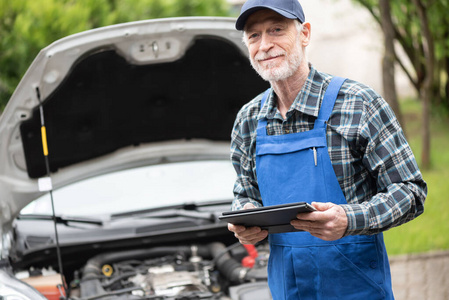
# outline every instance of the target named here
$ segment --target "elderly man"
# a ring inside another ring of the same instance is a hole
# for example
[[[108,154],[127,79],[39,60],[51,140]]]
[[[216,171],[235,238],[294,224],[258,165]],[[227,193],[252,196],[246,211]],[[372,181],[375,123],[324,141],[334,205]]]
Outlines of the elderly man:
[[[393,299],[389,264],[381,232],[411,220],[423,212],[427,188],[401,128],[391,109],[381,96],[365,85],[320,72],[307,62],[305,51],[311,40],[311,25],[305,21],[305,15],[298,0],[249,0],[244,5],[235,27],[244,32],[244,41],[249,51],[250,62],[262,78],[270,82],[271,88],[248,103],[238,113],[232,133],[231,158],[237,173],[232,210],[303,201],[309,202],[316,208],[315,212],[299,214],[290,224],[299,232],[269,234],[270,258],[268,269],[268,282],[274,299]],[[268,232],[258,227],[247,227],[229,224],[229,228],[242,244],[254,244],[268,237]]]

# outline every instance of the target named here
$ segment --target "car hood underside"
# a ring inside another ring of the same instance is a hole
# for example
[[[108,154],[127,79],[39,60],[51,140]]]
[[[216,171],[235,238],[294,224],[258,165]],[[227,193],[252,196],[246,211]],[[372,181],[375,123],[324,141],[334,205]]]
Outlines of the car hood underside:
[[[181,144],[174,155],[179,157],[186,153],[191,157],[195,157],[195,152],[204,154],[211,145],[229,143],[232,126],[239,108],[269,86],[250,67],[245,48],[241,41],[241,34],[234,30],[234,18],[175,18],[128,23],[88,31],[59,40],[41,51],[25,75],[8,104],[0,120],[0,188],[3,194],[0,204],[2,225],[7,228],[12,220],[25,205],[43,193],[38,186],[38,179],[51,174],[54,188],[97,174],[130,166],[131,161],[137,164],[133,154],[139,152],[139,161],[147,163],[168,155],[163,146],[167,142]],[[48,144],[48,173],[42,145],[42,124],[45,125]],[[200,145],[193,150],[186,150],[191,144]],[[122,155],[120,161],[115,156],[119,150]],[[152,145],[159,147],[156,153]]]

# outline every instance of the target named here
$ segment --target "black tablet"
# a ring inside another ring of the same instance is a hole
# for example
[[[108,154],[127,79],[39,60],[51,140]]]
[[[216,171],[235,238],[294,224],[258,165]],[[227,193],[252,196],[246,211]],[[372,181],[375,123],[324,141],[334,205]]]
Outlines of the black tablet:
[[[317,210],[312,206],[305,202],[296,202],[298,203],[293,203],[255,208],[235,211],[231,211],[223,212],[219,219],[237,225],[243,225],[247,227],[257,226],[269,231],[267,232],[271,233],[292,232],[299,231],[290,225],[290,221],[296,219],[296,214],[304,212],[311,212]]]

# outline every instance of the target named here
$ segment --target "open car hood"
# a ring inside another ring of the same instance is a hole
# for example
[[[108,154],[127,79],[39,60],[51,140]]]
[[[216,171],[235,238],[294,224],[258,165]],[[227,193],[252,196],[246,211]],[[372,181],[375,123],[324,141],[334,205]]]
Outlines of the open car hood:
[[[58,40],[40,52],[18,86],[0,119],[0,215],[2,228],[6,230],[22,208],[45,192],[39,185],[40,179],[48,176],[42,145],[41,126],[44,119],[47,134],[49,168],[54,189],[93,176],[127,168],[173,161],[228,157],[230,134],[235,117],[240,107],[269,86],[252,69],[248,61],[246,50],[241,40],[241,34],[234,29],[235,20],[231,18],[194,17],[151,20],[128,23],[105,27],[80,33]]]

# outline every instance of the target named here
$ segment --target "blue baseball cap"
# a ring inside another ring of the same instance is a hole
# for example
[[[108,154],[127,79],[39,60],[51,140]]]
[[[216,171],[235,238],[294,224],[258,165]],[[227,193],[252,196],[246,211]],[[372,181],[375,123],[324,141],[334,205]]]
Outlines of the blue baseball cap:
[[[305,20],[305,16],[302,8],[298,0],[248,0],[243,4],[240,15],[237,20],[235,26],[237,30],[243,30],[247,20],[249,16],[253,13],[258,10],[264,9],[268,9],[272,10],[288,19],[298,19],[303,24]]]

